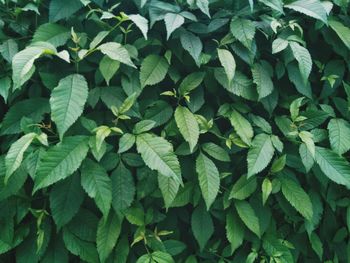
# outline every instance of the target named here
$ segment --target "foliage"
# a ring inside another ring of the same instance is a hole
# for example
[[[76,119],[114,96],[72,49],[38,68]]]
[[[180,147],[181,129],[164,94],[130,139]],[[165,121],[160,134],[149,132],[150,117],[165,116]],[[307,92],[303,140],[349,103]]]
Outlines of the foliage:
[[[0,0],[0,262],[60,262],[118,263],[275,262],[349,262],[350,190],[350,77],[350,25],[348,0],[120,0]]]

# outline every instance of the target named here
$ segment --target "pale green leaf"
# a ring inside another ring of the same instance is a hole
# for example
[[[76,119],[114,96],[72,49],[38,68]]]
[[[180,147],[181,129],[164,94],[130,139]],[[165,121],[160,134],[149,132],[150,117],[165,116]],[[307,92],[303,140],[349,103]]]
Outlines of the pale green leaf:
[[[96,48],[99,50],[110,58],[132,67],[135,68],[137,67],[134,64],[131,60],[128,50],[119,43],[113,42],[108,42],[103,44]]]
[[[109,86],[109,82],[118,70],[120,66],[120,62],[112,59],[107,56],[104,56],[100,62],[99,65],[99,69],[108,86]]]
[[[177,194],[179,189],[180,183],[172,177],[168,177],[163,175],[160,173],[158,173],[158,183],[160,190],[161,190],[165,205],[166,208],[169,208],[174,200]]]
[[[349,122],[348,122],[343,119],[334,119],[330,120],[327,127],[329,132],[329,138],[331,146],[334,152],[339,153],[337,154],[341,155],[345,153],[350,150],[350,126]]]
[[[251,49],[253,40],[255,35],[255,25],[253,21],[246,19],[236,17],[234,18],[233,18],[230,24],[230,28],[231,32],[235,38],[243,44],[246,48]]]
[[[243,142],[250,146],[251,142],[251,141],[254,135],[253,129],[249,121],[241,115],[238,111],[234,110],[233,110],[229,117],[229,119],[237,134],[239,135]]]
[[[70,137],[66,137],[63,141],[51,148],[44,154],[39,167],[36,174],[35,179],[35,183],[33,191],[35,192],[38,190],[53,184],[59,181],[68,177],[80,167],[81,163],[85,158],[89,149],[88,144],[88,137],[84,136],[74,136]]]
[[[212,161],[207,157],[204,154],[200,153],[196,160],[196,171],[198,176],[199,184],[201,189],[202,195],[205,201],[207,209],[208,210],[213,202],[214,202],[217,195],[219,191],[220,183],[220,177],[219,172],[216,166],[213,161]]]
[[[58,131],[59,131],[60,139],[62,139],[64,134],[69,128],[80,116],[83,112],[84,106],[87,100],[88,94],[88,88],[87,83],[85,79],[82,75],[77,74],[73,74],[61,79],[57,87],[53,89],[50,99],[51,112],[51,116],[52,120],[56,123]]]
[[[187,108],[182,106],[178,106],[175,111],[175,120],[178,128],[184,139],[184,140],[188,142],[190,147],[190,151],[193,152],[194,149],[197,144],[199,136],[199,127],[195,117],[193,113]]]
[[[321,1],[317,0],[298,0],[284,6],[286,8],[292,9],[293,10],[307,15],[314,18],[322,21],[327,24],[327,11]]]
[[[253,82],[257,85],[257,89],[259,97],[259,100],[266,97],[271,94],[274,88],[273,83],[269,74],[269,73],[265,67],[261,64],[255,63],[252,68]]]
[[[260,134],[256,136],[255,135],[254,141],[253,139],[252,145],[248,152],[247,160],[248,166],[248,177],[249,177],[262,171],[270,162],[274,154],[274,148],[272,144],[271,138],[269,135],[265,134]]]
[[[148,26],[148,20],[144,17],[138,14],[133,14],[131,15],[127,15],[130,20],[140,29],[145,39],[147,40]]]
[[[338,21],[333,19],[332,18],[329,22],[330,27],[335,31],[338,36],[346,46],[349,50],[350,48],[350,28],[345,26],[345,25]]]
[[[293,54],[295,58],[298,62],[299,70],[304,81],[304,83],[306,83],[308,79],[312,69],[312,59],[310,54],[308,50],[299,44],[295,42],[289,42]]]
[[[236,63],[234,58],[230,51],[223,49],[217,49],[220,62],[224,69],[230,84],[233,79],[235,74],[236,68]]]
[[[141,86],[152,85],[156,84],[162,81],[165,77],[168,71],[169,65],[165,58],[155,55],[151,55],[147,56],[143,61],[141,65],[140,74],[140,78]]]
[[[183,24],[185,20],[183,16],[179,14],[171,13],[167,13],[164,17],[164,19],[166,27],[167,35],[167,39],[169,39],[169,38],[173,31],[174,31],[178,28]]]

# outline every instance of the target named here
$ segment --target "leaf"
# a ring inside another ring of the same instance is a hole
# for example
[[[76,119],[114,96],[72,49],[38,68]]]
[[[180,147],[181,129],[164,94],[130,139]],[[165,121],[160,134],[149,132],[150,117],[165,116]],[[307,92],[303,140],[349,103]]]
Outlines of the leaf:
[[[33,38],[32,39],[32,43],[39,42],[44,41],[42,42],[47,42],[51,44],[55,47],[58,47],[63,45],[67,42],[70,37],[70,33],[68,29],[60,25],[52,23],[45,23],[38,27],[34,34]]]
[[[317,0],[298,0],[296,1],[291,3],[283,6],[286,8],[288,8],[293,10],[307,15],[314,18],[323,21],[326,25],[327,23],[327,12],[323,5],[321,1]]]
[[[203,150],[204,151],[210,156],[216,159],[217,160],[225,162],[230,162],[230,157],[228,153],[221,147],[213,143],[209,142],[201,145]]]
[[[217,49],[218,55],[220,62],[224,69],[230,84],[233,79],[235,74],[236,68],[236,63],[234,58],[230,51],[223,49]]]
[[[13,39],[9,39],[5,41],[0,45],[0,52],[3,57],[7,62],[11,63],[14,56],[18,51],[18,45]]]
[[[257,85],[257,89],[259,96],[259,100],[266,97],[271,94],[274,88],[271,78],[268,71],[261,64],[255,63],[253,66],[252,70],[253,80],[256,85]]]
[[[316,163],[317,163],[324,174],[331,180],[338,184],[344,185],[350,189],[350,165],[348,161],[344,158],[340,156],[332,151],[328,149],[320,147],[316,147],[315,158]]]
[[[233,18],[230,24],[230,28],[232,35],[246,47],[246,48],[251,49],[253,40],[255,35],[255,26],[253,21],[246,19],[236,17],[234,18]]]
[[[293,180],[289,179],[282,175],[279,177],[280,183],[281,181],[282,192],[285,197],[288,201],[305,219],[310,220],[311,220],[313,214],[313,210],[311,201],[309,197],[306,192],[302,189],[300,185]]]
[[[327,127],[329,132],[329,138],[331,146],[334,152],[338,153],[340,156],[350,150],[350,126],[348,122],[342,119],[336,118],[338,119],[331,119],[329,122]]]
[[[203,72],[195,72],[186,76],[181,83],[179,87],[179,93],[183,96],[193,90],[197,88],[202,82],[205,76],[205,73]]]
[[[168,71],[169,65],[165,58],[155,55],[151,55],[147,56],[143,61],[141,65],[140,74],[140,78],[141,86],[143,87],[149,85],[153,85],[158,83],[162,81],[165,77]]]
[[[148,26],[148,20],[144,17],[138,14],[133,14],[131,15],[127,15],[130,20],[140,29],[145,39],[147,40]]]
[[[271,138],[269,135],[265,134],[261,133],[263,134],[258,134],[254,139],[252,143],[252,145],[248,152],[247,160],[248,166],[248,174],[247,176],[248,178],[262,171],[270,162],[274,154],[274,148],[272,144]]]
[[[210,214],[206,211],[204,205],[199,205],[201,206],[196,207],[193,212],[191,218],[191,227],[193,234],[199,245],[200,249],[200,251],[203,251],[207,243],[214,232],[214,228],[212,220]]]
[[[134,180],[131,173],[129,169],[126,168],[122,162],[120,162],[116,169],[113,172],[111,176],[112,192],[112,205],[114,209],[117,213],[126,209],[131,205],[134,199],[135,191],[135,187]]]
[[[165,25],[166,25],[167,37],[167,41],[174,30],[175,31],[178,28],[183,24],[185,20],[183,16],[179,14],[171,13],[167,13],[164,17]]]
[[[301,139],[305,144],[312,157],[316,156],[315,155],[315,145],[313,139],[313,135],[309,132],[305,131],[301,131],[299,134],[299,136]]]
[[[198,176],[199,184],[201,189],[202,195],[205,201],[207,209],[208,210],[213,202],[214,202],[217,195],[219,191],[220,183],[220,177],[219,172],[216,166],[213,161],[212,161],[207,157],[204,154],[200,153],[196,160],[196,171]]]
[[[98,224],[97,231],[97,235],[96,239],[97,249],[99,256],[101,262],[106,262],[106,261],[108,257],[111,253],[116,244],[121,231],[121,227],[122,219],[115,213],[110,213],[107,218],[108,219],[101,218]]]
[[[254,193],[257,187],[257,182],[256,177],[252,177],[248,178],[246,177],[248,176],[244,175],[237,180],[233,186],[229,196],[229,200],[230,199],[234,198],[239,200],[243,200],[247,198],[252,194]]]
[[[22,162],[24,153],[28,148],[37,135],[36,133],[28,133],[22,137],[12,144],[5,158],[6,170],[5,183],[7,182],[10,177],[20,166]]]
[[[156,170],[164,176],[171,177],[175,180],[182,184],[181,171],[179,162],[175,154],[174,154],[172,145],[168,141],[161,137],[156,136],[146,133],[137,136],[136,139],[137,151],[140,153],[143,160],[148,167],[153,170]]]
[[[207,0],[197,0],[196,3],[197,7],[205,14],[210,18],[211,17],[209,11],[209,1]]]
[[[180,33],[180,41],[182,46],[192,57],[196,63],[196,64],[199,68],[200,64],[200,55],[202,51],[203,47],[203,45],[199,37],[196,36],[190,32],[186,31]]]
[[[83,7],[83,6],[79,0],[52,0],[50,1],[49,12],[49,18],[50,22],[54,22],[71,17],[71,16],[81,8]]]
[[[340,22],[336,20],[332,19],[329,20],[329,25],[342,41],[349,50],[350,48],[350,29]]]
[[[118,153],[122,153],[128,150],[135,144],[136,138],[133,134],[126,133],[120,138],[119,142],[119,146]]]
[[[185,141],[189,142],[190,150],[192,153],[194,149],[197,144],[199,136],[199,127],[195,117],[192,112],[189,111],[188,108],[182,106],[178,106],[175,111],[175,118],[176,124]]]
[[[103,44],[96,48],[99,50],[104,54],[108,56],[110,59],[118,61],[131,67],[136,68],[134,64],[131,60],[128,50],[119,43],[113,42],[108,42]]]
[[[155,126],[156,122],[152,120],[143,120],[135,124],[133,131],[134,134],[140,134],[146,132],[150,130]]]
[[[272,191],[272,182],[267,178],[265,178],[262,184],[262,198],[263,204],[264,206],[266,202]]]
[[[272,44],[272,54],[275,54],[280,52],[284,50],[288,47],[289,43],[287,40],[280,38],[278,38],[274,40]]]
[[[281,0],[259,0],[259,2],[261,2],[267,6],[283,14],[284,14],[283,7],[283,1]]]
[[[260,238],[261,234],[260,226],[259,224],[259,220],[254,210],[250,204],[246,201],[244,201],[236,200],[234,204],[238,214],[240,218],[247,227]]]
[[[233,110],[230,115],[229,118],[230,121],[235,130],[242,140],[244,142],[248,145],[250,145],[253,137],[254,136],[253,129],[249,121],[241,115],[238,111],[234,110]]]
[[[44,42],[39,42],[40,45],[30,46],[19,52],[14,55],[12,61],[12,66],[13,72],[12,76],[13,82],[13,90],[19,89],[24,83],[30,79],[33,74],[35,70],[34,61],[40,57],[45,51],[56,53],[55,47],[48,43]],[[46,45],[41,45],[43,43]]]
[[[231,245],[231,254],[240,246],[242,245],[244,238],[244,227],[239,219],[236,214],[229,211],[226,215],[226,227],[225,225],[226,232],[226,236]]]
[[[108,86],[109,86],[109,83],[112,78],[118,70],[120,66],[120,62],[112,59],[107,56],[104,56],[100,62],[99,67],[99,69]]]
[[[80,185],[80,178],[78,175],[74,175],[69,177],[63,181],[55,184],[50,193],[50,207],[52,216],[55,222],[58,229],[70,222],[72,218],[76,215],[84,199],[84,193],[82,188]]]
[[[313,166],[314,164],[314,158],[308,149],[305,143],[302,143],[299,147],[299,152],[300,158],[305,168],[306,172],[309,172]]]
[[[82,162],[85,158],[89,149],[88,144],[88,138],[85,136],[70,136],[72,137],[67,137],[58,144],[52,147],[44,154],[39,167],[37,173],[35,177],[35,183],[33,191],[34,193],[40,189],[51,185],[57,182],[66,178],[76,171],[80,166]]]
[[[77,74],[73,74],[61,79],[57,87],[54,88],[51,94],[50,100],[51,112],[51,116],[52,120],[56,123],[60,138],[62,140],[64,134],[69,128],[80,116],[83,112],[84,106],[87,100],[88,94],[88,87],[85,78],[81,75]]]
[[[103,167],[93,161],[87,158],[82,165],[81,176],[81,183],[85,191],[91,198],[95,199],[96,204],[103,214],[106,219],[109,212],[111,206],[112,200],[112,184],[111,180]]]
[[[160,190],[161,190],[165,205],[166,209],[168,209],[171,205],[174,200],[175,199],[179,189],[180,183],[172,177],[168,177],[163,175],[160,173],[158,175],[158,183]]]
[[[295,58],[298,62],[300,72],[302,77],[305,83],[307,81],[311,72],[312,66],[312,59],[308,50],[299,44],[295,42],[290,42],[289,44],[291,48],[293,54]]]

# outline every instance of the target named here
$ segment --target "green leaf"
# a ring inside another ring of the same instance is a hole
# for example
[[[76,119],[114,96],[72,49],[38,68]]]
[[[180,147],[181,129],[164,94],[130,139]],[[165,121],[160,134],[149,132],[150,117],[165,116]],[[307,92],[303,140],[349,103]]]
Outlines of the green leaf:
[[[111,206],[112,200],[112,184],[111,180],[103,167],[93,161],[87,158],[82,165],[81,176],[81,183],[83,187],[86,192],[91,198],[95,199],[96,204],[103,214],[106,219],[109,212]]]
[[[164,21],[166,26],[167,34],[167,40],[168,40],[173,31],[174,31],[182,25],[185,21],[184,17],[182,15],[173,13],[167,13],[164,17]]]
[[[298,62],[300,72],[305,84],[308,79],[311,72],[312,66],[312,59],[310,54],[308,50],[299,44],[295,42],[290,42],[289,44],[291,48],[293,54],[295,58]]]
[[[230,115],[229,118],[230,121],[235,130],[242,140],[242,141],[248,145],[252,144],[251,143],[251,141],[254,135],[253,129],[249,121],[241,115],[238,111],[234,110],[233,110]]]
[[[160,173],[158,175],[158,183],[160,190],[161,190],[165,205],[166,208],[168,209],[171,205],[174,200],[175,199],[179,189],[180,183],[172,177],[168,177],[163,175]]]
[[[350,125],[347,121],[337,118],[339,119],[331,119],[329,122],[327,127],[329,132],[329,138],[331,146],[334,152],[338,153],[340,156],[350,150]]]
[[[313,210],[311,201],[308,195],[301,187],[296,181],[289,179],[285,176],[283,174],[279,177],[280,183],[281,181],[282,192],[285,197],[288,201],[304,218],[310,221],[313,215]]]
[[[335,32],[345,45],[349,50],[350,48],[350,29],[340,22],[334,19],[330,19],[329,21],[329,25]]]
[[[161,137],[156,136],[146,133],[137,136],[136,139],[137,151],[140,153],[143,160],[148,167],[153,170],[157,170],[158,172],[165,176],[173,178],[182,184],[181,171],[179,162],[176,155],[173,151],[173,147],[168,141]]]
[[[0,52],[3,57],[7,62],[11,63],[14,56],[18,51],[18,45],[13,39],[9,39],[5,41],[0,45]]]
[[[207,0],[197,0],[196,3],[197,7],[205,14],[210,18],[211,17],[209,11],[209,1]]]
[[[55,22],[59,20],[68,18],[70,17],[81,8],[83,7],[82,3],[78,0],[52,0],[50,1],[49,12],[49,18],[50,22]]]
[[[304,14],[314,18],[323,21],[326,25],[327,23],[327,11],[321,1],[317,0],[298,0],[296,1],[291,3],[284,6],[285,7]]]
[[[229,196],[229,200],[230,199],[234,198],[239,200],[243,200],[247,198],[252,194],[254,193],[257,187],[257,182],[256,177],[252,177],[248,178],[246,177],[248,176],[244,175],[237,180],[233,186]]]
[[[136,138],[133,134],[126,133],[120,138],[119,142],[119,146],[118,153],[122,153],[127,151],[128,150],[135,144]]]
[[[259,100],[266,97],[271,94],[274,88],[271,78],[268,71],[266,69],[263,65],[256,63],[253,66],[252,70],[253,80],[256,85],[257,85],[257,89],[259,96]]]
[[[135,124],[133,131],[134,134],[140,134],[146,132],[150,130],[155,126],[156,122],[152,120],[143,120]]]
[[[259,0],[259,2],[261,2],[267,6],[283,14],[284,14],[283,7],[283,1],[281,0]]]
[[[109,82],[118,70],[120,66],[120,62],[112,59],[107,56],[104,56],[100,62],[99,67],[99,69],[108,86],[109,86]]]
[[[286,154],[283,155],[277,159],[275,160],[274,161],[271,166],[271,170],[270,168],[271,173],[277,173],[283,170],[286,164]]]
[[[39,42],[39,44],[37,45],[30,46],[19,52],[13,57],[12,62],[12,66],[13,72],[12,76],[13,82],[13,90],[19,89],[24,83],[30,79],[33,74],[35,70],[34,61],[47,51],[51,52],[55,54],[56,52],[55,47],[48,43],[44,42]]]
[[[306,172],[309,172],[313,166],[314,164],[314,158],[308,149],[305,143],[302,143],[299,147],[299,152],[300,158],[305,168]]]
[[[199,127],[195,117],[193,113],[187,108],[182,106],[178,106],[175,111],[175,118],[176,124],[185,141],[189,142],[190,150],[192,153],[194,149],[197,144],[199,137]]]
[[[63,141],[56,145],[52,147],[44,154],[39,167],[37,173],[35,177],[35,183],[33,192],[39,191],[38,190],[51,185],[70,176],[74,172],[80,167],[81,163],[85,158],[89,149],[88,144],[88,137],[84,136],[74,136],[70,137],[66,137]]]
[[[248,166],[248,173],[247,177],[250,178],[249,177],[258,173],[262,171],[270,162],[274,154],[274,148],[272,144],[271,138],[269,135],[265,134],[258,134],[254,139],[252,143],[252,145],[248,152],[247,160]]]
[[[60,25],[52,23],[46,23],[38,27],[34,34],[32,41],[32,43],[38,42],[42,42],[40,41],[51,43],[54,47],[58,47],[63,45],[67,42],[70,37],[70,33],[68,29]]]
[[[267,178],[265,178],[262,184],[262,198],[263,204],[264,206],[266,202],[272,191],[272,185],[271,181]]]
[[[350,165],[348,161],[344,158],[340,156],[332,151],[328,149],[320,147],[316,147],[315,160],[324,174],[331,180],[338,184],[344,185],[350,189]]]
[[[145,39],[147,40],[148,26],[148,20],[142,16],[138,14],[135,14],[131,15],[127,15],[130,20],[140,29]]]
[[[272,54],[274,54],[278,53],[282,51],[288,47],[289,43],[287,40],[280,38],[278,38],[274,40],[272,44]]]
[[[136,68],[134,64],[131,60],[128,50],[119,43],[113,42],[108,42],[103,44],[96,48],[99,50],[104,54],[108,56],[110,59],[118,61],[131,67]]]
[[[230,157],[228,153],[221,147],[213,143],[209,142],[201,145],[202,146],[202,150],[204,151],[210,156],[216,159],[217,160],[225,162],[230,162]]]
[[[190,54],[196,63],[197,66],[199,67],[201,63],[200,62],[200,57],[203,47],[203,45],[199,37],[188,31],[182,31],[180,35],[180,39],[182,47]]]
[[[175,262],[171,256],[171,255],[165,252],[160,251],[156,251],[152,253],[152,261],[154,261],[158,263],[175,263]]]
[[[63,181],[58,183],[54,185],[50,194],[50,207],[52,216],[55,223],[58,229],[70,222],[72,218],[76,215],[84,199],[84,192],[80,184],[80,178],[77,174],[69,177]]]
[[[253,21],[246,19],[235,17],[234,17],[231,22],[230,24],[230,28],[232,35],[246,47],[246,48],[251,49],[253,40],[255,35],[255,25]]]
[[[98,224],[97,231],[97,235],[96,239],[97,249],[99,256],[101,262],[106,262],[107,259],[116,245],[119,236],[121,231],[121,226],[122,220],[117,214],[112,212],[108,215],[107,219],[101,218]]]
[[[37,135],[36,133],[28,133],[22,137],[12,144],[5,158],[6,170],[5,183],[7,182],[10,177],[20,166],[22,162],[24,153],[28,148]]]
[[[87,100],[88,94],[88,88],[87,83],[85,79],[82,75],[77,74],[73,74],[61,79],[57,87],[53,89],[50,99],[51,112],[51,116],[52,120],[56,123],[60,138],[62,140],[64,134],[69,128],[80,116],[83,112],[84,106]]]
[[[234,58],[230,51],[223,49],[217,49],[218,55],[220,62],[224,69],[230,84],[233,79],[235,74],[236,68],[236,63]]]
[[[299,131],[299,136],[301,139],[305,144],[309,152],[310,152],[313,158],[315,155],[315,145],[313,139],[313,134],[307,131],[301,131],[300,133]]]
[[[196,160],[196,171],[198,176],[199,184],[201,189],[202,195],[205,201],[207,209],[208,210],[213,202],[214,202],[217,195],[219,191],[220,183],[220,177],[219,172],[216,166],[213,161],[212,161],[207,157],[204,154],[200,153]]]
[[[193,212],[191,218],[191,227],[193,234],[199,245],[200,249],[200,251],[203,251],[207,243],[214,232],[214,227],[213,222],[209,213],[205,209],[204,205],[199,205],[201,206],[196,207]]]
[[[134,180],[131,173],[129,169],[126,168],[122,162],[120,162],[116,169],[113,172],[111,176],[112,192],[112,206],[117,213],[126,209],[130,206],[134,199],[135,191],[135,187]]]
[[[182,96],[197,88],[202,82],[205,76],[205,73],[203,72],[195,72],[186,76],[181,83],[179,87],[179,92]]]
[[[151,55],[147,56],[143,61],[141,65],[140,74],[140,78],[141,86],[143,87],[149,85],[153,85],[158,83],[162,81],[165,77],[168,71],[169,65],[165,58],[155,55]]]
[[[233,213],[229,211],[226,215],[226,227],[225,225],[226,232],[226,236],[231,245],[231,254],[239,247],[242,245],[244,238],[244,227],[240,220],[235,213]]]
[[[260,238],[261,234],[259,219],[251,205],[247,201],[243,201],[237,200],[234,204],[238,214],[240,218],[247,227]]]

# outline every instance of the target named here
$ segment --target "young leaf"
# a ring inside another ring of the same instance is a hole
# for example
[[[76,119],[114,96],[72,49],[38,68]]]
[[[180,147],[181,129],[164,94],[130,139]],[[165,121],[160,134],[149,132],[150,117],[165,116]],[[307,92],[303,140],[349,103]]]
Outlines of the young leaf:
[[[262,171],[270,162],[274,154],[274,148],[272,144],[271,138],[269,135],[265,134],[258,134],[254,139],[252,143],[252,145],[248,152],[247,160],[248,166],[248,173],[247,177],[250,178],[249,177]]]
[[[196,171],[198,176],[199,184],[201,189],[202,195],[205,201],[207,209],[208,210],[213,202],[214,202],[219,190],[220,184],[220,177],[219,172],[213,161],[212,161],[207,157],[204,154],[200,153],[196,160]]]
[[[272,191],[272,185],[271,181],[267,178],[266,177],[263,181],[262,186],[262,198],[263,204],[264,206],[266,202]]]
[[[167,41],[174,30],[175,31],[178,28],[183,24],[185,20],[183,16],[179,14],[171,13],[167,13],[164,17],[167,33]]]
[[[218,55],[220,62],[224,69],[230,84],[233,79],[235,74],[236,67],[236,63],[234,58],[230,51],[223,49],[217,49]]]
[[[109,42],[101,45],[96,49],[98,49],[104,54],[108,56],[110,59],[118,61],[127,65],[131,67],[136,68],[134,64],[131,60],[128,50],[119,43],[113,42]]]
[[[199,127],[195,117],[192,112],[189,111],[188,108],[182,106],[178,106],[175,111],[175,118],[178,129],[179,128],[180,132],[184,138],[184,140],[188,142],[190,147],[190,151],[193,152],[193,150],[197,144],[199,136]]]
[[[74,74],[60,80],[60,81],[57,87],[53,89],[50,100],[51,114],[52,120],[56,123],[60,138],[62,140],[64,134],[69,128],[80,116],[83,112],[84,106],[87,100],[88,94],[88,88],[87,83],[85,79],[82,75]]]

